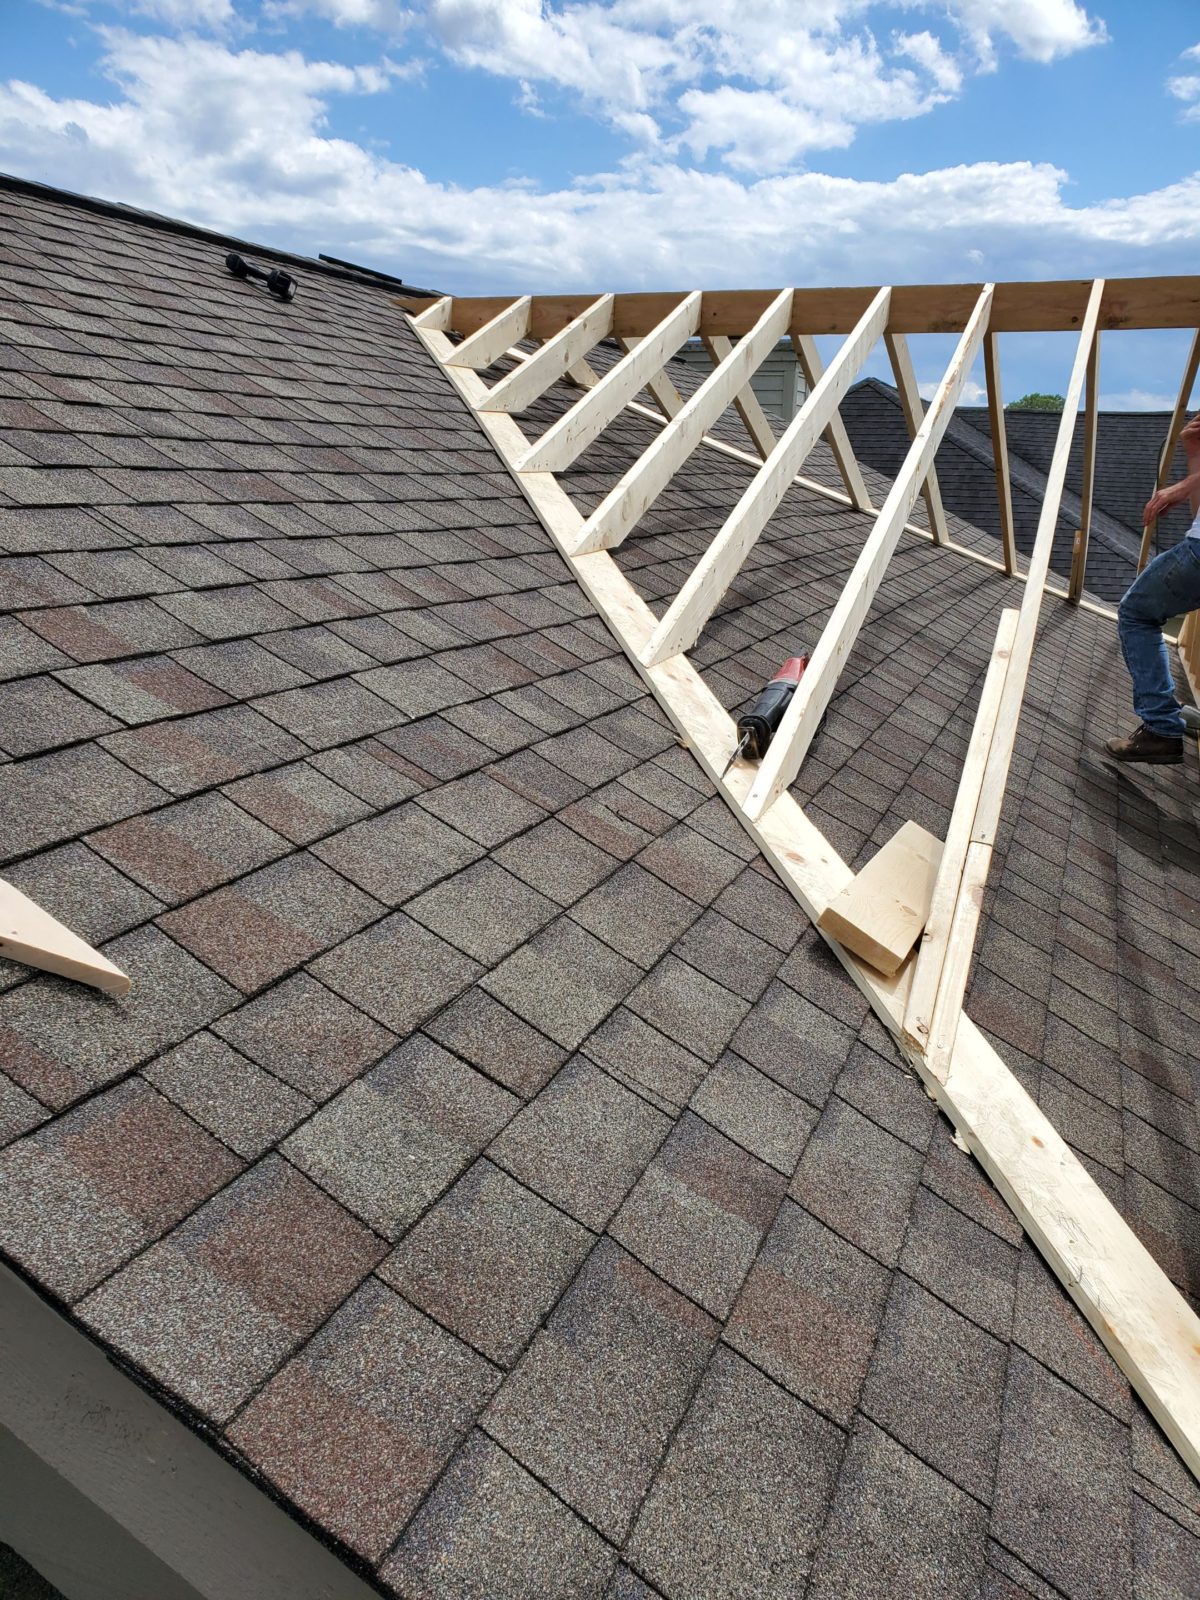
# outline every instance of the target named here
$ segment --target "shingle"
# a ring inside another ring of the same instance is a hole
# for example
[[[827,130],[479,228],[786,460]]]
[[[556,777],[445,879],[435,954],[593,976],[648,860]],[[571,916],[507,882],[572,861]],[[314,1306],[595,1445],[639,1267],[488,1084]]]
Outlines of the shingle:
[[[285,690],[308,681],[307,675],[252,639],[242,639],[178,650],[174,658],[189,671],[222,691],[239,698]]]
[[[550,818],[502,846],[494,854],[496,860],[515,875],[563,905],[571,904],[615,870],[615,858],[556,819]]]
[[[601,1600],[616,1557],[602,1539],[493,1442],[477,1432],[464,1445],[380,1572],[383,1579],[414,1600],[530,1600],[534,1596],[555,1596],[557,1600]]]
[[[69,658],[20,622],[13,616],[0,616],[0,679],[8,679],[27,674],[70,665]]]
[[[900,1258],[903,1270],[953,1307],[996,1336],[1006,1341],[1013,1330],[1013,1310],[1019,1254],[996,1236],[922,1187],[917,1192]]]
[[[987,1503],[991,1497],[1000,1432],[1007,1348],[903,1275],[897,1272],[862,1395],[860,1408],[899,1442],[974,1497]]]
[[[594,1241],[594,1235],[484,1159],[476,1162],[423,1218],[379,1268],[380,1275],[415,1304],[495,1362],[510,1367],[578,1269]]]
[[[1011,1210],[971,1156],[961,1151],[954,1143],[949,1124],[939,1119],[935,1126],[922,1176],[923,1183],[942,1199],[1013,1245],[1021,1244],[1022,1230]]]
[[[303,747],[293,738],[247,706],[232,706],[105,736],[103,744],[125,763],[178,796],[246,775],[305,754]]]
[[[748,1001],[755,1002],[767,987],[780,965],[779,953],[768,943],[743,929],[714,910],[708,910],[690,929],[675,947],[675,953],[703,973]]]
[[[543,809],[523,799],[504,784],[484,773],[474,773],[423,794],[418,803],[446,823],[488,849],[494,848],[520,832],[524,832],[545,817]]]
[[[840,1423],[847,1423],[854,1413],[888,1294],[888,1274],[879,1265],[789,1201],[784,1203],[749,1275],[727,1326],[727,1341],[791,1391]]]
[[[768,987],[732,1038],[733,1051],[793,1092],[802,1096],[817,1108],[823,1106],[853,1046],[853,1031],[777,980]]]
[[[1116,1364],[1058,1282],[1026,1240],[1019,1253],[1015,1314],[1012,1321],[1012,1339],[1044,1366],[1124,1422],[1130,1415],[1129,1385]]]
[[[493,964],[528,939],[560,912],[556,904],[514,877],[488,858],[443,881],[408,903],[408,914],[487,966]]]
[[[489,1155],[521,1180],[592,1229],[601,1230],[650,1160],[671,1125],[667,1118],[582,1058],[575,1058],[528,1104],[490,1148]]]
[[[609,1233],[655,1272],[715,1316],[726,1317],[782,1200],[786,1180],[694,1115],[684,1113],[609,1225]]]
[[[628,1005],[660,1031],[700,1058],[712,1062],[718,1058],[749,1008],[745,1001],[669,954],[629,996]]]
[[[230,1431],[231,1441],[279,1488],[327,1530],[371,1562],[382,1558],[496,1385],[496,1370],[371,1277],[303,1350],[282,1369],[251,1402]]]
[[[70,668],[57,676],[78,693],[126,723],[138,724],[181,713],[198,712],[227,704],[228,696],[188,671],[169,656],[150,656],[119,662]]]
[[[622,955],[646,968],[662,956],[691,924],[697,915],[697,906],[634,863],[624,865],[572,907],[571,917]]]
[[[518,1100],[426,1038],[412,1037],[362,1077],[350,1084],[286,1142],[286,1154],[327,1190],[386,1237],[397,1238],[452,1182],[514,1114]]]
[[[844,1449],[842,1432],[730,1352],[718,1349],[650,1491],[629,1544],[630,1559],[666,1594],[696,1600],[792,1600],[802,1592]]]
[[[261,1066],[318,1101],[328,1098],[366,1067],[378,1061],[395,1042],[396,1037],[306,973],[299,973],[220,1019],[213,1030]]]
[[[134,979],[130,993],[119,1002],[64,979],[42,974],[0,996],[0,1053],[8,1073],[48,1105],[62,1107],[86,1092],[118,1077],[229,1009],[237,993],[153,927],[143,927],[106,945],[104,953]]]
[[[490,749],[447,719],[439,716],[428,716],[419,721],[394,728],[387,736],[387,746],[429,777],[446,783],[487,764],[491,758]]]
[[[88,837],[90,846],[160,898],[172,904],[207,891],[288,852],[288,843],[219,794],[207,793],[118,824]]]
[[[161,926],[208,965],[249,994],[357,930],[378,914],[379,906],[306,852],[301,851],[160,917]]]
[[[358,672],[358,681],[375,694],[390,702],[410,718],[422,717],[474,698],[476,693],[453,674],[432,660],[414,660]]]
[[[362,818],[369,809],[366,803],[344,789],[307,762],[300,762],[240,780],[229,786],[227,793],[240,807],[295,844],[306,844]]]
[[[159,901],[108,864],[83,843],[73,843],[42,852],[6,869],[5,879],[89,943],[101,944],[153,917],[162,908]],[[22,974],[28,969],[0,961],[0,969]]]
[[[1200,1591],[1200,1542],[1193,1528],[1186,1529],[1141,1498],[1134,1498],[1134,1559],[1135,1593],[1139,1600],[1186,1600]]]
[[[574,924],[562,918],[533,937],[485,978],[482,985],[496,998],[557,1042],[569,1048],[576,1047],[629,991],[638,977],[638,969]]]
[[[386,904],[395,905],[475,861],[483,853],[476,843],[414,805],[403,805],[388,812],[366,818],[316,845],[313,853]]]
[[[427,1023],[426,1030],[435,1039],[522,1097],[535,1095],[552,1076],[566,1058],[567,1052],[540,1034],[479,987],[473,987]]]
[[[312,1109],[312,1101],[274,1078],[208,1032],[199,1032],[148,1066],[144,1074],[166,1096],[243,1157],[253,1160],[279,1141]]]
[[[107,1281],[79,1307],[83,1321],[203,1414],[222,1422],[258,1387],[286,1354],[319,1327],[343,1298],[364,1279],[386,1248],[328,1196],[275,1155],[268,1155],[180,1226]]]
[[[909,1600],[976,1600],[984,1558],[987,1523],[985,1510],[869,1423],[860,1420],[851,1437],[828,1520],[815,1556],[807,1594],[814,1600],[892,1600],[901,1594]]]
[[[395,709],[352,680],[337,679],[295,688],[262,698],[256,702],[257,709],[316,750],[375,734],[394,726],[396,719]]]
[[[132,1079],[108,1090],[0,1153],[0,1222],[7,1252],[62,1298],[76,1299],[146,1244],[163,1234],[239,1171],[240,1161],[146,1084]]]
[[[790,1176],[816,1123],[816,1114],[801,1100],[728,1050],[708,1073],[691,1098],[690,1108],[753,1154]]]
[[[840,1100],[832,1096],[807,1146],[788,1193],[847,1239],[890,1266],[896,1262],[921,1172],[921,1160],[918,1154]]]
[[[587,1040],[583,1052],[612,1076],[650,1098],[663,1109],[680,1110],[704,1075],[706,1064],[623,1006],[614,1010]]]
[[[144,652],[169,650],[198,642],[198,636],[150,599],[141,599],[84,606],[62,607],[31,612],[25,619],[32,628],[78,663],[104,661]]]
[[[479,965],[399,912],[366,929],[312,964],[313,975],[399,1035],[407,1034],[453,999],[481,973]]]
[[[680,825],[649,844],[638,858],[639,862],[666,882],[689,896],[700,905],[709,905],[742,873],[743,862],[688,826]]]
[[[487,1432],[603,1534],[617,1541],[625,1536],[672,1431],[682,1415],[714,1341],[718,1326],[608,1240],[602,1240],[530,1349],[497,1394],[482,1421]]]
[[[146,809],[167,798],[162,791],[95,746],[86,745],[34,758],[6,768],[0,791],[0,859],[10,859]]]
[[[0,1148],[38,1126],[48,1118],[49,1114],[42,1105],[0,1072]]]
[[[787,953],[810,926],[800,907],[773,875],[767,876],[752,867],[743,869],[714,902],[714,909],[749,931]]]
[[[1000,1541],[1075,1600],[1111,1600],[1129,1594],[1132,1548],[1128,1430],[1017,1349],[1011,1351],[994,1509],[996,1535]]]
[[[15,757],[28,756],[58,746],[96,737],[119,726],[114,720],[46,674],[0,684],[0,749]]]

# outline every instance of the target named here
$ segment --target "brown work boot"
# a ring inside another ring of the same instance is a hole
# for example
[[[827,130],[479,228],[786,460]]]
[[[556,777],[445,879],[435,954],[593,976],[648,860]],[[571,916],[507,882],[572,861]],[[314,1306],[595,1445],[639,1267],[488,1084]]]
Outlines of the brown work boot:
[[[1178,764],[1183,760],[1182,737],[1159,734],[1142,724],[1129,737],[1112,739],[1106,742],[1106,751],[1118,761],[1154,764]]]

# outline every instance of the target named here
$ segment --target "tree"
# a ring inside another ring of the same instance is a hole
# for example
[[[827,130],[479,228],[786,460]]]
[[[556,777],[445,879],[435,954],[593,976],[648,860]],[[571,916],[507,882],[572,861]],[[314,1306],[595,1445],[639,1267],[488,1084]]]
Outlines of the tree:
[[[1032,392],[1011,403],[1008,409],[1020,411],[1038,411],[1062,413],[1065,403],[1065,397],[1061,395]]]

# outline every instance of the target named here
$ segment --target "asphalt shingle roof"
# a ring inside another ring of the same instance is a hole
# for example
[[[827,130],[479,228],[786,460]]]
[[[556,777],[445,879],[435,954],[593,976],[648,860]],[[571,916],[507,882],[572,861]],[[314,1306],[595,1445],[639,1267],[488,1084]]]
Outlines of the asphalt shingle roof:
[[[0,560],[13,749],[0,737],[3,873],[127,966],[135,986],[124,1003],[8,964],[0,975],[0,1248],[32,1282],[392,1595],[542,1597],[1146,1595],[1197,1563],[1200,1496],[1111,1362],[672,730],[591,609],[472,419],[382,290],[310,267],[289,307],[227,277],[215,242],[12,189],[0,204]],[[1197,927],[1194,770],[1116,774],[1091,749],[1125,717],[1127,696],[1109,620],[1052,604],[1043,625],[968,1007],[1186,1294],[1200,1284],[1200,1197],[1194,1192]],[[848,860],[862,861],[906,816],[943,831],[1005,581],[983,566],[911,541],[898,553],[795,792]],[[694,652],[724,702],[737,707],[818,629],[863,538],[861,517],[794,488]],[[707,450],[694,456],[618,559],[659,610],[741,491],[750,468]],[[652,428],[631,414],[567,476],[582,504],[601,495]],[[956,537],[991,549],[989,534],[956,522]]]

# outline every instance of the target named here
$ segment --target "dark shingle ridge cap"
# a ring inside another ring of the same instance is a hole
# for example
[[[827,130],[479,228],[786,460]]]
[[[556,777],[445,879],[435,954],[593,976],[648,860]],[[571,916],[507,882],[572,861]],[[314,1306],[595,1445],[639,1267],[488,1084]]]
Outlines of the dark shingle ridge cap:
[[[369,269],[352,270],[327,261],[244,239],[123,203],[86,195],[0,171],[0,193],[10,192],[116,219],[135,222],[143,226],[227,248],[250,251],[255,255],[292,265],[336,279],[374,287],[393,294],[399,286],[405,294],[438,299],[443,291],[424,288],[397,280],[385,281]]]
[[[1118,556],[1136,563],[1140,554],[1140,540],[1124,524],[1093,503],[1089,538],[1095,539]],[[943,438],[993,470],[995,465],[989,436],[956,409]],[[1013,485],[1035,496],[1044,497],[1047,475],[1009,447],[1009,478]],[[1064,486],[1060,503],[1059,517],[1079,524],[1082,514],[1082,502],[1079,496]],[[900,400],[897,389],[878,378],[869,377],[856,387],[870,387],[899,408]],[[977,413],[984,408],[970,408]]]

